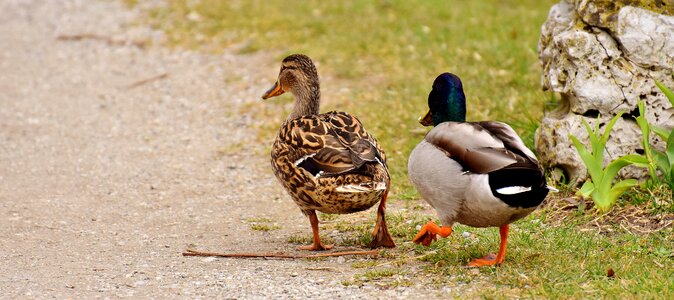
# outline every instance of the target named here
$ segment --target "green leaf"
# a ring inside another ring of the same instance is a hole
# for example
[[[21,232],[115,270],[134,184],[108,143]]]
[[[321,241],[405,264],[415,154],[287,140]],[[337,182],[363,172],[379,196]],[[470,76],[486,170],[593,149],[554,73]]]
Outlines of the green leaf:
[[[646,166],[649,176],[651,180],[655,180],[658,178],[656,166],[650,144],[650,138],[651,132],[650,125],[647,120],[645,116],[645,105],[643,99],[638,102],[639,117],[636,117],[636,121],[640,128],[642,133],[642,146],[644,150],[645,156],[648,162]]]
[[[666,141],[671,134],[672,134],[672,131],[662,127],[658,126],[652,126],[651,129],[651,131],[656,133],[661,139]]]
[[[603,170],[601,164],[602,162],[596,159],[574,135],[569,135],[573,143],[586,166],[591,177],[594,182],[600,182],[603,177]]]
[[[646,119],[641,117],[636,118],[637,123],[639,126],[642,132],[643,140],[648,141],[648,138],[650,134],[650,130],[649,125]]]
[[[651,151],[655,159],[656,166],[660,169],[663,174],[669,174],[671,167],[671,165],[667,157],[663,152],[653,149]]]
[[[634,179],[628,179],[617,182],[611,189],[608,197],[609,199],[610,205],[613,205],[622,194],[628,189],[636,185],[638,185],[638,181]]]
[[[604,213],[608,211],[611,207],[612,203],[609,197],[610,197],[610,193],[608,191],[606,192],[602,192],[597,189],[595,189],[592,194],[592,199],[595,204],[595,205],[599,210],[600,211]]]
[[[638,167],[647,167],[649,163],[649,162],[646,156],[635,154],[631,154],[620,157],[619,160],[623,160]]]
[[[649,145],[650,127],[645,116],[645,114],[644,101],[642,100],[638,102],[639,115],[640,116],[636,118],[637,123],[639,126],[642,132],[642,142],[645,148]]]
[[[595,189],[594,184],[590,181],[586,181],[578,191],[577,191],[576,195],[578,195],[584,198],[589,198],[591,194],[594,190]]]
[[[602,135],[600,139],[600,142],[602,146],[602,153],[607,142],[610,135],[610,133],[613,127],[617,121],[623,114],[623,112],[619,112],[617,115],[612,118],[606,126]]]
[[[611,191],[622,191],[618,196],[628,189],[629,188],[638,185],[638,181],[635,179],[627,179],[617,182],[611,189]]]
[[[592,146],[592,151],[589,152],[591,152],[593,157],[596,157],[597,153],[597,148],[596,144],[598,143],[596,132],[596,131],[592,129],[587,121],[583,118],[584,119],[581,119],[584,126],[588,134],[588,138],[590,142],[591,148]],[[600,153],[598,154],[602,154],[604,153]],[[599,122],[596,123],[599,124]],[[595,129],[598,130],[598,129],[599,128]]]
[[[633,154],[627,155],[619,158],[613,161],[608,165],[604,171],[605,172],[604,176],[607,178],[613,178],[618,174],[619,170],[628,165],[633,164],[643,164],[643,166],[647,166],[648,162],[646,158],[640,155]]]
[[[666,155],[669,161],[670,165],[673,164],[674,164],[674,132],[670,132],[670,134],[666,142]]]
[[[663,92],[673,106],[674,106],[674,92],[673,92],[663,84],[656,80],[655,79],[655,83],[658,88]]]

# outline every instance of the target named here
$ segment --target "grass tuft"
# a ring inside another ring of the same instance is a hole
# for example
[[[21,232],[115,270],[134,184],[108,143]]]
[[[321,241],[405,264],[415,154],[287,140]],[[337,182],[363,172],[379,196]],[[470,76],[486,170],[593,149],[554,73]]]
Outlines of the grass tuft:
[[[253,217],[255,218],[250,218],[246,219],[246,222],[249,223],[251,229],[257,231],[262,231],[266,232],[280,229],[282,228],[271,219],[262,217]]]

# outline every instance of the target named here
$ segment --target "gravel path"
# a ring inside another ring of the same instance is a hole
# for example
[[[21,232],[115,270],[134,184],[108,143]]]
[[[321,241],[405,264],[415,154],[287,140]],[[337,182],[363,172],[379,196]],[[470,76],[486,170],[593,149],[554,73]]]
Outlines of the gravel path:
[[[206,297],[211,298],[407,298],[420,295],[417,287],[385,289],[376,284],[344,287],[340,282],[351,279],[356,272],[350,262],[366,258],[333,258],[317,261],[295,260],[245,260],[183,257],[179,254],[187,247],[216,251],[294,251],[294,246],[286,242],[290,234],[309,234],[308,222],[281,189],[270,172],[266,145],[247,144],[251,139],[250,123],[264,121],[233,113],[248,105],[257,105],[260,94],[268,88],[278,70],[278,63],[271,55],[206,55],[148,45],[162,43],[163,34],[134,24],[140,13],[113,1],[73,0],[4,0],[0,2],[0,218],[0,298]],[[263,217],[276,221],[283,229],[269,232],[253,231],[245,220]]]

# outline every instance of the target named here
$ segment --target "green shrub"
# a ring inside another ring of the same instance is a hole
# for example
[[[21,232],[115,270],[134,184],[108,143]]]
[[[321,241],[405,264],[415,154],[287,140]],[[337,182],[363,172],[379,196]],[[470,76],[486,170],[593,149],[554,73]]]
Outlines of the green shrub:
[[[652,181],[657,180],[656,162],[654,156],[658,156],[656,154],[657,150],[651,148],[650,143],[651,126],[648,122],[645,116],[645,110],[643,101],[639,101],[638,105],[639,115],[636,119],[636,121],[639,126],[642,133],[642,146],[644,150],[644,154],[648,162],[647,165],[649,175]]]
[[[599,130],[599,121],[594,131],[587,122],[583,119],[584,125],[588,133],[592,148],[590,152],[575,136],[569,135],[583,161],[591,178],[586,181],[577,193],[584,197],[591,197],[598,209],[602,212],[607,212],[615,203],[620,196],[629,188],[638,184],[638,181],[634,179],[627,179],[619,181],[613,184],[614,178],[618,174],[619,170],[628,165],[633,164],[641,166],[646,166],[648,162],[645,156],[633,154],[621,157],[611,162],[604,169],[603,162],[605,146],[613,126],[622,115],[622,113],[618,113],[606,126],[602,134]]]
[[[662,173],[663,180],[668,184],[671,189],[674,189],[674,130],[668,130],[664,128],[656,126],[650,126],[645,120],[642,101],[639,106],[642,121],[639,123],[644,137],[643,141],[647,156],[649,157],[649,165],[655,165]],[[664,152],[655,149],[651,149],[647,142],[651,131],[655,133],[666,142],[666,147]],[[656,80],[655,83],[658,87],[665,95],[672,105],[674,107],[674,93],[668,88]],[[653,179],[658,178],[653,167],[649,166],[649,173],[651,173],[651,178]],[[636,121],[640,121],[638,117]],[[641,126],[643,122],[645,125]]]

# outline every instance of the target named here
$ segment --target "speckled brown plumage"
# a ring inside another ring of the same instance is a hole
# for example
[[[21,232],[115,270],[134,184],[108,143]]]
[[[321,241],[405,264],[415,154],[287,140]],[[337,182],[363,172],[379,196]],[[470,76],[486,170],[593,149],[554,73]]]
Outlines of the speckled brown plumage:
[[[312,61],[306,55],[296,54],[284,59],[276,84],[263,95],[263,99],[280,95],[287,91],[293,93],[296,99],[294,110],[282,125],[272,148],[272,167],[275,175],[304,214],[309,217],[314,233],[314,244],[304,249],[317,250],[328,249],[332,246],[321,245],[318,233],[318,220],[314,211],[343,214],[365,210],[380,202],[372,247],[394,247],[394,243],[387,231],[385,220],[385,202],[390,183],[385,154],[374,137],[367,133],[362,124],[356,117],[347,113],[333,111],[319,115],[320,91],[317,72]]]
[[[323,114],[306,116],[289,120],[282,125],[272,149],[272,166],[275,174],[304,213],[313,210],[329,213],[350,213],[368,209],[382,198],[389,178],[386,169],[384,153],[371,135],[366,132],[358,119],[344,112],[332,112]],[[363,186],[363,192],[340,192],[336,189],[345,185]],[[297,164],[303,157],[305,160]]]

